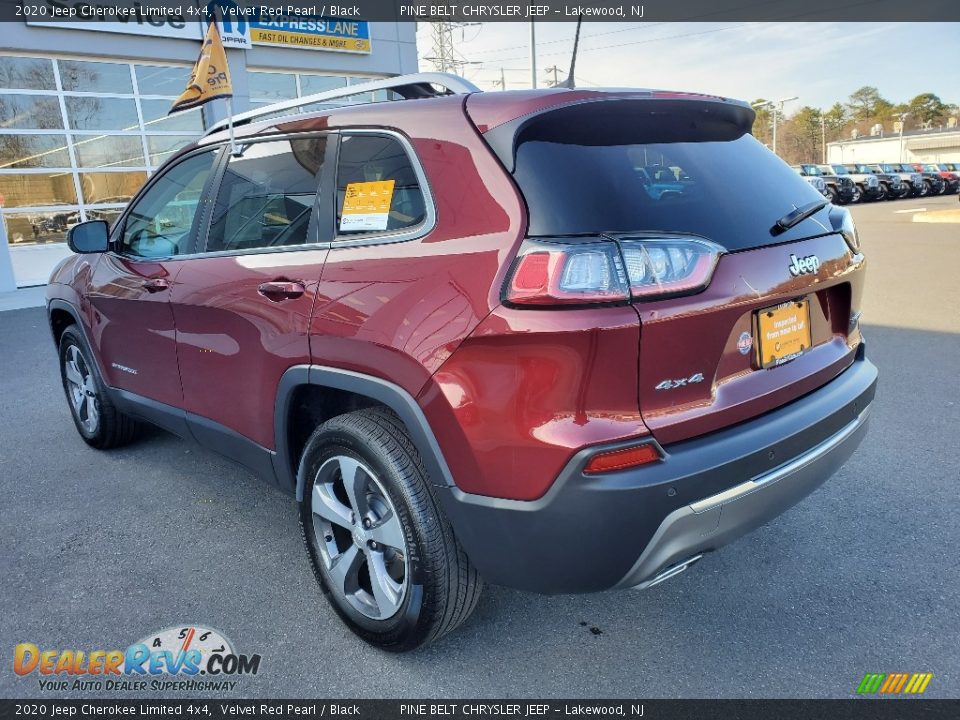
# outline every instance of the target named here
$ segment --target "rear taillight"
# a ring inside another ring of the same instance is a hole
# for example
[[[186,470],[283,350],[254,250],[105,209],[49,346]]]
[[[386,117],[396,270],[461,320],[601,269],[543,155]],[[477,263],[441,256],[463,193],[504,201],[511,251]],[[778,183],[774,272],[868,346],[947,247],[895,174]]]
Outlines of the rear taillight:
[[[505,300],[512,304],[528,306],[573,305],[619,302],[626,302],[630,298],[623,266],[617,246],[614,242],[602,240],[572,243],[537,242],[527,240],[522,247],[507,282]]]
[[[709,284],[723,248],[705,240],[682,238],[653,238],[649,239],[621,239],[620,243],[630,286],[631,296],[635,299],[646,299],[695,293],[701,291]]]
[[[508,277],[504,294],[505,302],[515,305],[544,307],[626,302],[630,300],[647,300],[698,292],[708,285],[723,248],[706,240],[675,237],[619,238],[615,241],[599,238],[557,241],[525,241]]]

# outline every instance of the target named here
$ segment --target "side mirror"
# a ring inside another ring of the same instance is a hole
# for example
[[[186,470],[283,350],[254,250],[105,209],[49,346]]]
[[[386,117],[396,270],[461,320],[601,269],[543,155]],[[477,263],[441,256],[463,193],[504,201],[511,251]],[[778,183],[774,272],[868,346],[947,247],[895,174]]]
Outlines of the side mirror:
[[[109,227],[107,222],[103,220],[91,220],[78,224],[69,230],[67,236],[67,244],[71,251],[82,254],[107,252],[109,243]]]

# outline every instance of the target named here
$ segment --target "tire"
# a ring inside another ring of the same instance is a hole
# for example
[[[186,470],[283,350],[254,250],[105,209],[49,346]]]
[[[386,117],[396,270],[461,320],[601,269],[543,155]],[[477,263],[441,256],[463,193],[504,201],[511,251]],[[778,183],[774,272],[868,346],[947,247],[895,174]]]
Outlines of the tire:
[[[874,200],[878,202],[882,201],[886,199],[888,194],[887,188],[884,184],[880,184],[878,194],[874,199]]]
[[[838,190],[832,186],[828,186],[829,199],[832,204],[837,205],[842,204],[840,199]]]
[[[853,194],[849,202],[853,204],[861,202],[862,198],[862,193],[860,187],[855,185]]]
[[[138,427],[136,421],[118,410],[110,401],[91,354],[81,334],[74,324],[65,329],[60,339],[59,350],[60,373],[64,390],[76,428],[85,442],[92,447],[103,450],[126,445],[136,437]]]
[[[440,638],[464,623],[476,608],[483,582],[469,561],[432,494],[422,461],[401,422],[386,409],[365,409],[332,418],[316,429],[309,439],[301,457],[300,474],[305,479],[304,498],[300,505],[300,528],[315,576],[334,610],[354,633],[371,645],[393,652],[405,652]],[[346,490],[351,475],[353,492]]]
[[[923,188],[920,193],[920,197],[926,197],[932,194],[932,186],[929,180],[923,180]]]
[[[938,195],[942,195],[946,194],[947,188],[947,184],[944,182],[939,185]]]
[[[895,192],[891,186],[886,186],[886,195],[885,199],[888,201],[892,201],[899,198],[899,193]]]

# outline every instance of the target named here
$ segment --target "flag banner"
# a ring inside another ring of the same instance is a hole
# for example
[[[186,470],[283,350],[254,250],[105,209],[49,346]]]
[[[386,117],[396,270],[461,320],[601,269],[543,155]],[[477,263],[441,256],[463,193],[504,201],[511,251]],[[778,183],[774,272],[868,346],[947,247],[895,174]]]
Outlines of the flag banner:
[[[214,99],[232,97],[232,87],[225,50],[222,43],[220,34],[215,20],[210,22],[203,44],[200,55],[193,68],[185,91],[176,99],[168,114],[197,107]]]

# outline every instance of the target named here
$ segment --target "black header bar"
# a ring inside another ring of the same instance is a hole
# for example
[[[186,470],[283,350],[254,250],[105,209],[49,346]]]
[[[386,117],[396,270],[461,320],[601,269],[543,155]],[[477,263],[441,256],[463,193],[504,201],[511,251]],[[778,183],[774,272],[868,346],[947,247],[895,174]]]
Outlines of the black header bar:
[[[11,718],[138,718],[143,717],[204,718],[214,720],[222,718],[256,718],[322,720],[358,719],[363,720],[535,720],[599,718],[643,718],[647,720],[698,720],[709,718],[728,720],[903,720],[954,720],[960,716],[960,700],[887,699],[827,700],[439,700],[231,700],[227,699],[141,700],[120,699],[62,700],[41,697],[27,700],[0,700],[0,720]]]
[[[571,22],[580,19],[598,22],[682,22],[705,21],[779,22],[839,21],[848,22],[960,22],[960,0],[564,0],[456,2],[409,0],[340,0],[333,2],[318,0],[213,0],[237,20],[295,19],[305,21],[329,18],[374,21],[529,22]],[[0,0],[0,22],[50,21],[131,22],[162,18],[166,16],[202,20],[206,15],[207,3],[203,0]]]

